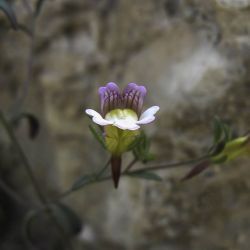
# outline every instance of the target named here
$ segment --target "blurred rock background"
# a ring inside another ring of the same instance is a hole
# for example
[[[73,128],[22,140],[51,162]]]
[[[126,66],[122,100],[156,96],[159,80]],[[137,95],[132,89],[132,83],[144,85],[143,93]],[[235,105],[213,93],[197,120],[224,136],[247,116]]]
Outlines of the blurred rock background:
[[[28,138],[27,124],[23,123],[16,129],[16,133],[32,165],[43,191],[51,198],[64,191],[80,176],[98,170],[108,158],[93,138],[88,129],[89,120],[84,113],[85,107],[98,108],[97,88],[112,80],[124,87],[129,81],[147,85],[148,91],[146,106],[158,104],[161,108],[155,123],[145,129],[152,138],[152,149],[157,157],[157,162],[170,162],[188,159],[204,154],[212,141],[212,120],[216,114],[230,123],[241,134],[249,130],[250,116],[249,110],[250,104],[250,2],[246,0],[207,0],[55,0],[45,2],[37,21],[34,42],[22,32],[12,30],[4,14],[0,12],[0,108],[9,117],[19,111],[31,112],[39,118],[41,129],[38,137],[33,141]],[[230,250],[249,250],[250,238],[250,183],[249,160],[242,159],[222,167],[212,168],[200,176],[183,184],[178,181],[188,171],[187,167],[159,171],[165,182],[160,183],[126,178],[122,178],[119,189],[114,191],[111,181],[90,186],[72,194],[63,200],[83,219],[84,229],[73,241],[77,249],[180,250]],[[37,202],[19,158],[2,129],[0,135],[0,168],[2,180],[20,193],[29,205]],[[15,225],[19,225],[23,209],[12,203],[2,189],[0,209],[0,220],[2,225],[6,225],[0,240],[0,249],[27,249],[14,239],[18,238]],[[27,1],[29,8],[21,1],[11,1],[20,24],[31,25],[30,10],[34,10],[35,0]],[[25,83],[28,73],[27,64],[32,43],[34,47],[34,57],[31,83],[26,91]],[[23,95],[25,98],[22,105],[18,102]]]

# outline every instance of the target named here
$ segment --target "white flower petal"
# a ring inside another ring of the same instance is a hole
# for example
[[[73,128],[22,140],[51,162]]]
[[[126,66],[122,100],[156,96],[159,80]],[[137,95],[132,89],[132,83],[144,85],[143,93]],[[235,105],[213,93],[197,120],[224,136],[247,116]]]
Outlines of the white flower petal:
[[[114,124],[113,125],[123,130],[136,130],[140,128],[140,126],[138,126],[135,122],[130,120],[131,121],[127,120],[116,120]]]
[[[160,109],[159,106],[153,106],[144,111],[140,117],[139,121],[140,120],[141,120],[145,118],[146,117],[150,116],[154,116],[158,111]]]
[[[155,120],[155,116],[150,116],[146,117],[138,121],[136,124],[146,124],[150,123]]]
[[[86,114],[87,114],[92,117],[93,122],[94,122],[99,125],[103,126],[112,124],[113,123],[109,121],[104,119],[99,113],[92,109],[87,109],[85,110]]]

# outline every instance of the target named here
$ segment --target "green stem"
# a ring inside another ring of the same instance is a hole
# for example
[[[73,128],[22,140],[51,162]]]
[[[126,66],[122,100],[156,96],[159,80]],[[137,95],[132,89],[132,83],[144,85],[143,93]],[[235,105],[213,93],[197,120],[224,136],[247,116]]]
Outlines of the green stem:
[[[6,119],[2,111],[0,109],[0,121],[2,124],[11,141],[17,152],[18,152],[23,163],[26,171],[31,182],[35,192],[39,200],[42,205],[42,207],[47,207],[47,212],[51,219],[55,224],[62,236],[62,240],[66,243],[65,239],[66,235],[66,234],[60,223],[54,215],[52,210],[48,207],[47,199],[46,198],[43,194],[35,177],[33,173],[33,171],[28,159],[25,154],[15,135],[13,130],[11,126]],[[69,241],[70,248],[74,249],[73,248]]]
[[[95,179],[98,180],[105,172],[109,166],[111,159],[109,159],[102,169],[96,174]]]
[[[27,203],[24,201],[23,200],[12,188],[7,185],[0,179],[0,189],[1,189],[14,201],[19,204],[19,206],[27,207]]]
[[[135,170],[129,173],[137,173],[145,171],[150,171],[161,170],[175,167],[179,167],[196,163],[203,160],[210,158],[210,155],[205,155],[197,158],[184,161],[171,163],[162,163],[158,165],[155,165],[143,168],[136,170]]]
[[[203,160],[207,159],[211,156],[209,155],[205,155],[194,159],[190,159],[190,160],[172,163],[164,163],[157,165],[146,167],[131,171],[129,171],[133,165],[137,162],[137,159],[133,159],[128,165],[125,169],[121,174],[122,175],[133,174],[142,172],[147,171],[155,171],[167,169],[184,166],[196,163]],[[58,201],[59,200],[68,196],[73,192],[77,191],[82,188],[95,183],[99,183],[104,181],[112,179],[112,176],[111,175],[105,176],[104,176],[97,179],[93,179],[93,180],[88,182],[81,186],[82,187],[76,190],[69,190],[60,195],[60,197],[58,197]]]
[[[12,128],[7,121],[2,111],[0,109],[0,120],[4,128],[12,142],[12,143],[16,150],[18,152],[23,163],[29,178],[39,199],[41,202],[42,203],[46,203],[46,199],[41,191],[36,179],[33,173],[32,168],[27,157],[26,156],[19,143],[16,137]]]

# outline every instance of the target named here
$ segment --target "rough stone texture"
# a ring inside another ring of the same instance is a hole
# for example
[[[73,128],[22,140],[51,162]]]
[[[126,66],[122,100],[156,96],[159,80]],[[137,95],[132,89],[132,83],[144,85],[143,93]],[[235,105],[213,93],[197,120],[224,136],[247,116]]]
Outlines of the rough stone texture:
[[[161,109],[156,122],[148,127],[147,131],[153,138],[153,149],[159,161],[176,161],[194,157],[203,154],[212,141],[211,130],[212,119],[215,114],[230,122],[241,134],[249,130],[250,117],[249,113],[250,101],[248,97],[250,89],[250,32],[249,5],[248,1],[241,1],[241,6],[231,5],[232,1],[175,0],[107,0],[103,1],[77,0],[47,1],[37,21],[35,45],[34,76],[23,109],[37,114],[41,122],[42,133],[34,143],[25,139],[25,128],[21,129],[18,134],[33,164],[37,165],[36,172],[41,183],[49,189],[66,190],[78,176],[97,170],[108,157],[96,143],[87,128],[89,123],[83,111],[87,107],[98,107],[96,91],[97,87],[109,81],[115,81],[123,86],[130,81],[147,84],[149,94],[146,105],[158,104]],[[85,245],[90,249],[100,249],[114,247],[121,249],[152,250],[168,249],[173,250],[191,249],[218,250],[226,249],[241,250],[249,249],[250,224],[249,195],[250,188],[248,167],[249,161],[242,159],[222,167],[212,168],[193,180],[183,184],[178,181],[186,171],[185,167],[159,172],[165,181],[161,183],[123,178],[118,190],[113,190],[111,181],[87,187],[65,199],[83,219],[87,226],[78,239],[79,249]],[[0,106],[6,112],[16,110],[15,101],[22,88],[27,72],[26,66],[28,58],[30,40],[20,32],[6,31],[7,23],[1,15],[0,24],[4,27],[1,31]],[[15,6],[20,22],[27,23],[30,19],[18,0]],[[23,187],[22,182],[28,182],[23,175],[17,175],[13,170],[13,181]]]

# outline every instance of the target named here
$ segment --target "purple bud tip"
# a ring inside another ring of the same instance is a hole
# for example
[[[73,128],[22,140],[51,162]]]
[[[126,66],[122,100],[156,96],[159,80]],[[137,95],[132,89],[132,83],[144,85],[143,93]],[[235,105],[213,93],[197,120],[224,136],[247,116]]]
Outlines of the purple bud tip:
[[[110,83],[107,83],[106,88],[110,90],[111,91],[118,91],[119,92],[120,91],[119,88],[116,83],[112,82],[108,82]]]
[[[116,83],[112,82],[108,82],[105,87],[100,87],[98,91],[99,93],[101,108],[102,115],[104,116],[110,111],[114,109],[121,108],[126,108],[131,109],[137,113],[138,117],[139,117],[141,113],[144,100],[145,97],[147,92],[146,88],[143,86],[138,85],[135,83],[129,83],[126,87],[122,93],[121,93],[119,88]]]
[[[135,83],[129,83],[126,87],[123,92],[123,101],[125,108],[129,108],[133,110],[137,113],[137,114],[139,117],[141,113],[144,100],[145,97],[147,92],[146,88],[144,86],[140,86]]]
[[[108,82],[105,87],[100,87],[98,93],[99,91],[100,102],[101,108],[101,112],[104,117],[110,110],[112,110],[121,107],[121,103],[122,103],[121,97],[120,90],[116,83],[112,82]]]

